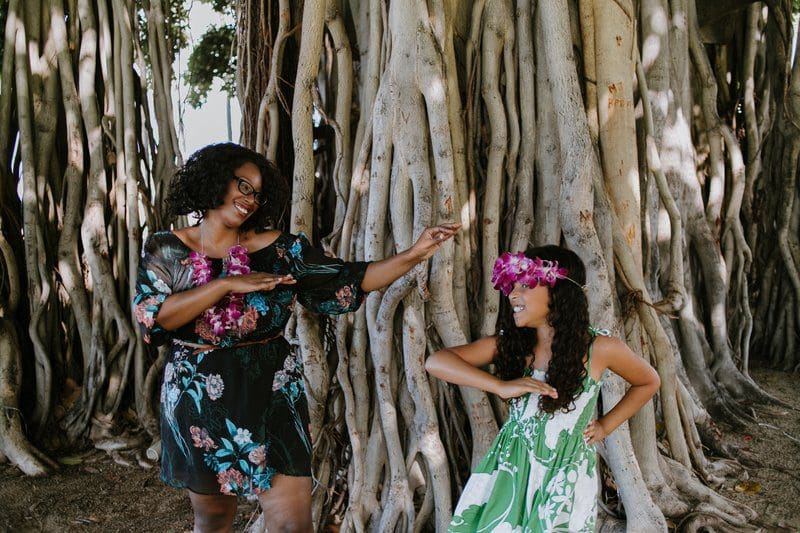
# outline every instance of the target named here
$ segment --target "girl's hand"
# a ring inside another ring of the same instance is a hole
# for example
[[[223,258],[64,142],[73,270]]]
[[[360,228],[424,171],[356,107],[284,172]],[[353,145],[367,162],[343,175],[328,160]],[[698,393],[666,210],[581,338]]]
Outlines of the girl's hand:
[[[296,281],[291,274],[281,275],[262,272],[251,272],[251,273],[239,276],[232,276],[223,278],[227,284],[228,291],[232,293],[247,293],[257,291],[271,291],[277,286],[283,284],[288,285],[295,284]]]
[[[608,434],[602,424],[597,420],[592,420],[588,425],[586,429],[583,433],[583,437],[586,441],[588,445],[592,445],[604,439]]]
[[[461,224],[457,223],[446,223],[441,225],[425,229],[411,249],[412,253],[420,261],[427,259],[433,255],[443,243],[455,235]]]
[[[557,398],[558,394],[555,388],[545,382],[529,377],[524,377],[506,381],[501,381],[499,385],[494,392],[503,399],[515,398],[530,393],[534,393]]]

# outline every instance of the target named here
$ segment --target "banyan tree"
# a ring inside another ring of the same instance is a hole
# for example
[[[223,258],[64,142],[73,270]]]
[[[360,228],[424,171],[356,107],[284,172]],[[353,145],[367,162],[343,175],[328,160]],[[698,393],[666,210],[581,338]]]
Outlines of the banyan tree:
[[[670,519],[686,530],[743,528],[757,519],[753,510],[725,498],[716,490],[725,478],[739,473],[748,456],[722,439],[720,429],[736,431],[753,418],[753,408],[778,403],[748,375],[751,359],[792,372],[800,366],[796,348],[800,310],[798,160],[800,153],[800,67],[794,66],[792,3],[787,0],[478,0],[473,2],[438,0],[238,0],[236,7],[235,89],[243,116],[240,142],[274,159],[293,185],[283,229],[304,232],[327,251],[347,260],[376,260],[408,247],[427,225],[448,221],[462,222],[461,233],[428,261],[384,291],[371,293],[357,313],[325,320],[299,307],[286,332],[302,355],[314,438],[314,517],[319,529],[336,522],[346,531],[444,530],[469,471],[493,439],[506,413],[505,404],[475,389],[448,386],[425,375],[424,360],[432,351],[494,333],[502,304],[488,277],[498,252],[560,242],[579,253],[589,269],[588,293],[593,325],[610,329],[658,369],[662,385],[656,399],[602,444],[601,527],[662,531]],[[125,462],[144,462],[143,449],[157,450],[157,389],[164,360],[134,333],[129,303],[143,235],[173,223],[162,216],[163,189],[181,161],[170,93],[181,12],[163,0],[12,0],[7,2],[0,97],[0,358],[0,452],[28,474],[43,474],[54,466],[44,451],[67,443],[89,442]],[[625,391],[622,380],[610,375],[603,385],[601,410],[609,410]]]

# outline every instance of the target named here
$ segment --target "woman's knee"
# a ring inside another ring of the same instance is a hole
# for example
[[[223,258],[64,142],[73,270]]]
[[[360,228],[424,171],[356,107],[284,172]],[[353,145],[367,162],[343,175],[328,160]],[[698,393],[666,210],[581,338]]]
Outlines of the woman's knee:
[[[287,499],[276,500],[262,505],[262,510],[264,514],[265,523],[270,533],[307,533],[313,532],[310,506],[310,502],[300,497],[299,500],[287,501]]]
[[[313,530],[310,515],[308,518],[297,516],[284,516],[278,517],[274,515],[271,519],[269,516],[265,516],[267,526],[267,530],[271,533],[311,533]]]
[[[194,514],[194,531],[198,533],[227,532],[231,531],[235,515],[237,504],[235,497],[225,496],[214,496],[202,495],[190,492],[190,498]]]
[[[270,533],[284,532],[289,533],[309,533],[313,531],[311,513],[311,478],[276,475],[274,479],[272,488],[261,495],[259,497],[267,528]]]

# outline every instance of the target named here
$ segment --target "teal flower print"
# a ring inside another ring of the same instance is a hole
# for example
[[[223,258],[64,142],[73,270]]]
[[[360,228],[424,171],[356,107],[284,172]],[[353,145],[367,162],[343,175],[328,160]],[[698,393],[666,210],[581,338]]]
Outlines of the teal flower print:
[[[262,316],[267,314],[270,309],[270,307],[264,295],[259,292],[252,292],[247,294],[246,301],[248,305],[256,309]]]

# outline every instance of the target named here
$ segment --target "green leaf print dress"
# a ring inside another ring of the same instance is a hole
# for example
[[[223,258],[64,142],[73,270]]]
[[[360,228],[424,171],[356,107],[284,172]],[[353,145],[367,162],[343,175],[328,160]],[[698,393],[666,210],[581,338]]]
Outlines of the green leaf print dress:
[[[582,393],[574,400],[575,408],[567,413],[560,411],[550,414],[539,410],[539,394],[532,393],[511,400],[509,417],[476,470],[469,479],[459,500],[449,528],[450,532],[493,532],[526,533],[551,532],[595,532],[597,487],[596,450],[585,442],[582,435],[593,416],[601,384],[591,377],[591,348],[590,344]],[[544,381],[546,377],[545,371],[526,368],[525,375]],[[608,332],[592,328],[593,337]]]

